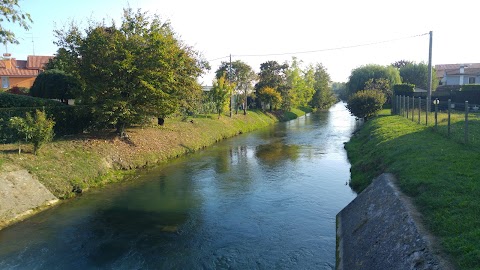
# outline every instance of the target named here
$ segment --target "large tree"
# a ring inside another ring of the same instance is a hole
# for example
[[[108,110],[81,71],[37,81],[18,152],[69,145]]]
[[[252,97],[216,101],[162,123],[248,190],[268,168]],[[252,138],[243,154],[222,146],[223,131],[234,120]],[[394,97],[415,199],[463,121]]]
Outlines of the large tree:
[[[366,82],[371,79],[385,79],[389,81],[390,89],[392,89],[393,85],[401,83],[400,73],[395,67],[391,66],[384,66],[373,64],[369,64],[352,70],[351,74],[347,83],[347,88],[350,95],[358,91],[365,89]]]
[[[240,60],[235,61],[230,63],[231,62],[222,62],[220,66],[215,73],[217,80],[224,76],[229,80],[236,85],[237,100],[239,104],[243,104],[244,114],[245,116],[247,112],[247,98],[249,93],[253,87],[253,83],[256,78],[256,74],[250,66],[244,62]],[[238,108],[238,106],[235,107]]]
[[[196,79],[203,71],[206,66],[195,51],[178,40],[169,23],[161,21],[157,15],[151,16],[141,10],[133,11],[129,8],[125,10],[120,27],[103,23],[93,23],[86,29],[84,35],[75,25],[66,30],[57,31],[59,50],[63,58],[55,64],[74,69],[68,72],[76,74],[83,80],[85,87],[80,96],[81,103],[90,106],[92,115],[96,121],[104,126],[114,126],[119,133],[123,135],[125,126],[142,123],[152,116],[163,118],[177,111],[183,102],[191,95],[199,95],[201,88]],[[73,60],[75,64],[68,62]]]
[[[281,97],[281,105],[282,109],[287,111],[290,110],[291,106],[290,88],[287,84],[286,75],[286,71],[288,68],[288,64],[284,64],[280,65],[277,61],[268,61],[261,64],[260,68],[260,72],[258,74],[258,81],[255,85],[255,91],[257,95],[261,89],[268,87],[272,88],[276,91],[280,93]]]
[[[314,74],[314,70],[313,66],[309,66],[303,70],[301,66],[301,61],[299,61],[294,57],[290,66],[286,72],[286,77],[287,83],[290,89],[290,93],[291,105],[295,107],[300,106],[308,106],[308,104],[311,100],[314,93],[314,81],[315,83]]]
[[[29,23],[33,22],[29,14],[27,13],[23,13],[20,9],[18,4],[18,0],[2,0],[0,3],[0,10],[1,14],[0,19],[0,42],[4,44],[8,43],[17,44],[19,43],[15,36],[13,32],[5,28],[5,22],[15,23],[19,25],[26,30],[30,29]]]
[[[428,90],[428,65],[424,63],[417,63],[411,62],[399,68],[400,75],[403,83],[413,84],[417,87],[423,89]],[[436,73],[433,69],[432,76],[432,89],[435,90],[438,85],[438,80],[436,80]]]
[[[336,102],[337,99],[333,93],[332,89],[330,86],[331,81],[330,76],[327,71],[325,67],[321,64],[317,64],[315,68],[314,78],[315,78],[314,88],[315,92],[312,98],[311,102],[311,106],[318,109],[327,109]]]

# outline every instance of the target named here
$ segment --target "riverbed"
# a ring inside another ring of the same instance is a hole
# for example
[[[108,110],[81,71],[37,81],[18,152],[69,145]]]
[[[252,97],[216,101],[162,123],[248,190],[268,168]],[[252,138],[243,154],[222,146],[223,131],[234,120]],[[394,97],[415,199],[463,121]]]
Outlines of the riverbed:
[[[128,181],[92,191],[41,213],[27,220],[0,231],[0,269],[255,269],[335,269],[335,215],[357,195],[349,188],[350,168],[343,145],[349,139],[357,124],[345,108],[345,103],[338,103],[327,112],[314,113],[298,119],[220,142],[209,148],[146,171],[140,171]]]

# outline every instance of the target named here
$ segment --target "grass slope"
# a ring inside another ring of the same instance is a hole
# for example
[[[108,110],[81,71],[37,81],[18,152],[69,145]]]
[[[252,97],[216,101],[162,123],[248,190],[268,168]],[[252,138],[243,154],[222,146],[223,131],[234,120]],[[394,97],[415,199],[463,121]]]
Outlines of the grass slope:
[[[480,151],[476,144],[465,145],[445,137],[442,133],[434,132],[432,127],[426,127],[410,121],[400,116],[381,116],[367,122],[352,138],[346,145],[349,157],[352,164],[352,177],[351,186],[358,192],[364,189],[374,177],[384,172],[391,172],[397,176],[399,186],[407,195],[411,196],[423,216],[424,221],[429,229],[439,240],[443,248],[450,256],[459,269],[480,269]]]
[[[12,170],[20,168],[24,168],[34,175],[56,196],[60,198],[74,197],[73,188],[79,188],[83,190],[123,179],[124,174],[133,174],[135,169],[151,166],[179,156],[194,152],[223,139],[271,125],[279,121],[274,115],[257,111],[249,111],[246,117],[241,114],[235,115],[231,118],[224,116],[208,115],[185,121],[178,119],[168,119],[164,126],[140,127],[128,129],[129,138],[125,140],[119,139],[114,133],[90,134],[60,138],[42,148],[38,156],[34,156],[30,145],[21,145],[23,153],[18,155],[18,145],[6,144],[0,146],[0,162],[1,170]],[[302,111],[296,111],[297,117],[306,113]]]

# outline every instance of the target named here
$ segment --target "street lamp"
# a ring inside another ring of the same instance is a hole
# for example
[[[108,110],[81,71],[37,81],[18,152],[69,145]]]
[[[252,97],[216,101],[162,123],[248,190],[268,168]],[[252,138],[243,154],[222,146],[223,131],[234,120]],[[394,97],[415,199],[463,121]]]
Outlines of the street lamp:
[[[437,97],[433,102],[433,103],[435,106],[435,129],[437,129],[437,121],[438,107],[439,101]]]

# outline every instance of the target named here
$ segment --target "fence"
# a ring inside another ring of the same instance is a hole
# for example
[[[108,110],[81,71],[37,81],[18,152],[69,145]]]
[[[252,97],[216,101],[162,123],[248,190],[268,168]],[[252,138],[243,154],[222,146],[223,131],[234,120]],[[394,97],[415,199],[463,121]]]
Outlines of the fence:
[[[480,104],[471,104],[467,101],[461,103],[453,103],[450,98],[446,101],[442,101],[438,99],[431,101],[427,98],[417,97],[402,96],[396,95],[392,100],[392,113],[403,116],[416,123],[432,127],[435,131],[445,135],[455,141],[480,147]]]

